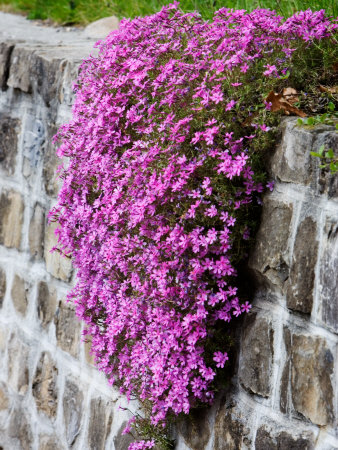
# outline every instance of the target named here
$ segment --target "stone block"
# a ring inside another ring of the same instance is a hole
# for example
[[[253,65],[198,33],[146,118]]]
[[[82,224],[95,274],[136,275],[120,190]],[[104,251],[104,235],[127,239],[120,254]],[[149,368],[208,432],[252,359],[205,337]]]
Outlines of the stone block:
[[[260,227],[256,236],[256,243],[249,260],[249,267],[254,270],[257,277],[268,281],[274,285],[282,287],[289,274],[289,263],[286,255],[290,233],[290,225],[292,217],[292,205],[285,204],[271,199],[264,199],[263,208]]]
[[[23,218],[24,204],[21,196],[18,192],[12,191],[2,192],[0,196],[0,244],[4,245],[9,248],[15,248],[19,249],[21,241],[21,237]]]
[[[56,310],[57,302],[57,298],[55,289],[49,287],[47,283],[43,281],[38,283],[37,296],[37,310],[39,318],[44,329],[52,320],[54,316]]]
[[[192,410],[188,417],[184,417],[178,424],[178,430],[191,450],[204,450],[207,445],[211,435],[210,425],[208,419],[209,409],[205,408],[200,410]]]
[[[8,408],[10,403],[9,399],[8,392],[5,385],[1,383],[0,388],[0,411],[6,411]]]
[[[11,292],[11,296],[13,304],[15,308],[21,315],[25,315],[27,310],[28,302],[28,283],[22,278],[19,275],[15,274],[12,284]]]
[[[23,410],[19,408],[18,410],[14,410],[11,416],[10,422],[8,431],[11,438],[18,439],[20,443],[20,447],[13,447],[22,450],[31,450],[33,447],[33,436],[32,432],[31,427]]]
[[[47,129],[47,139],[45,151],[43,161],[43,180],[46,193],[52,197],[56,197],[61,186],[61,180],[58,178],[57,169],[61,164],[63,162],[57,157],[56,150],[56,146],[53,144],[52,139],[57,132],[57,128],[54,124],[50,124]]]
[[[17,154],[18,136],[21,124],[19,120],[4,116],[0,113],[0,168],[8,175],[13,175],[15,171],[16,159]],[[0,46],[1,49],[1,43]],[[0,58],[1,61],[1,55]]]
[[[289,409],[289,391],[290,371],[290,367],[291,361],[290,363],[291,353],[291,334],[288,328],[284,325],[283,334],[284,342],[285,346],[286,358],[281,378],[280,395],[280,410],[285,414]]]
[[[88,438],[89,448],[92,450],[104,450],[107,437],[109,435],[113,417],[112,414],[112,404],[106,401],[101,398],[95,398],[91,399],[90,406],[90,415],[88,431]]]
[[[38,450],[64,450],[64,448],[60,442],[60,439],[56,436],[40,435],[39,438],[39,445]]]
[[[63,414],[66,431],[66,440],[69,447],[71,447],[74,445],[80,430],[82,416],[83,406],[83,393],[79,390],[78,384],[68,379],[66,382],[65,387],[63,399]]]
[[[338,225],[336,220],[327,220],[325,227],[325,236],[323,240],[323,251],[320,263],[320,295],[319,299],[321,307],[322,320],[333,332],[338,333],[338,250]]]
[[[294,246],[292,264],[290,272],[290,276],[287,283],[287,308],[307,314],[311,314],[313,301],[313,293],[315,274],[315,268],[317,261],[318,248],[317,229],[315,221],[310,217],[306,217],[300,224],[297,229],[296,239]]]
[[[38,167],[41,166],[42,156],[44,149],[46,138],[45,124],[43,120],[35,115],[31,114],[26,114],[23,131],[23,174],[29,181],[33,187],[36,181]]]
[[[283,120],[281,127],[282,138],[273,155],[270,162],[270,171],[275,177],[283,182],[307,185],[310,184],[314,177],[314,173],[316,162],[310,154],[315,139],[316,133],[307,128],[297,125],[297,119],[292,118]]]
[[[332,424],[334,414],[333,409],[333,389],[331,380],[331,376],[333,372],[333,356],[324,339],[320,337],[316,337],[301,335],[292,335],[291,366],[291,389],[293,406],[297,412],[301,414],[315,424],[321,426]]]
[[[41,259],[43,255],[43,247],[45,224],[45,210],[41,205],[37,203],[34,208],[33,216],[32,216],[29,227],[29,247],[31,255],[36,259]]]
[[[29,353],[29,349],[28,345],[21,341],[16,335],[12,334],[9,341],[8,350],[8,382],[11,387],[17,392],[22,395],[23,395],[27,392],[29,383],[29,370],[28,363]]]
[[[270,383],[273,359],[273,329],[270,323],[265,318],[260,317],[253,313],[247,316],[244,323],[241,342],[241,350],[238,373],[240,382],[245,389],[250,392],[265,397],[269,397],[271,389],[271,381]]]
[[[278,432],[280,433],[273,432],[263,425],[257,431],[255,442],[255,450],[310,450],[314,449],[313,436],[305,435],[307,436],[294,436],[284,431]]]
[[[324,169],[320,169],[319,166],[321,163],[319,159],[315,157],[318,168],[317,171],[318,174],[316,182],[316,193],[324,194],[333,199],[338,199],[338,178],[335,174],[331,174],[329,168]],[[326,126],[322,132],[317,134],[313,147],[313,151],[317,151],[323,144],[325,149],[325,150],[332,149],[336,157],[338,157],[338,135],[332,125],[330,132],[329,129],[331,127]]]
[[[10,62],[10,58],[14,47],[14,43],[12,43],[6,39],[6,42],[1,42],[0,45],[0,86],[1,90],[5,90],[7,87],[7,81],[9,73]]]
[[[86,335],[86,339],[84,342],[85,359],[87,363],[91,365],[95,365],[95,360],[93,355],[91,354],[92,340],[90,335]]]
[[[103,18],[91,23],[85,28],[84,33],[86,37],[97,39],[101,39],[106,38],[111,31],[119,29],[119,20],[116,16],[107,17]]]
[[[122,434],[127,425],[127,421],[125,421],[121,426],[118,431],[113,440],[114,442],[114,449],[117,450],[123,450],[128,449],[129,445],[135,441],[135,440],[131,434]]]
[[[6,284],[7,286],[6,277],[6,273],[0,266],[0,308],[2,307],[3,301],[5,297],[6,291]]]
[[[76,357],[78,356],[79,346],[81,334],[81,326],[79,320],[76,316],[74,309],[69,305],[59,302],[58,310],[54,320],[56,329],[56,333],[57,343],[60,348],[66,352],[70,353],[72,356]]]
[[[250,442],[248,437],[249,431],[245,426],[245,419],[233,408],[229,410],[224,406],[222,406],[217,413],[215,421],[214,432],[214,441],[213,450],[238,450],[244,448],[250,447]]]
[[[14,48],[14,49],[11,55],[10,65],[9,72],[9,76],[6,84],[10,87],[18,89],[26,93],[31,93],[32,91],[31,71],[31,63],[33,56],[34,52],[32,48],[27,47],[23,47],[19,45]]]
[[[57,223],[52,223],[46,226],[44,241],[44,257],[46,264],[46,268],[49,273],[55,277],[63,281],[69,281],[72,273],[72,268],[71,259],[61,256],[59,252],[55,251],[51,252],[52,248],[57,246],[57,238],[54,232],[57,227]]]
[[[44,412],[49,418],[55,418],[57,410],[58,399],[57,378],[58,371],[54,362],[49,352],[43,352],[38,363],[34,376],[32,386],[32,391],[38,410]]]

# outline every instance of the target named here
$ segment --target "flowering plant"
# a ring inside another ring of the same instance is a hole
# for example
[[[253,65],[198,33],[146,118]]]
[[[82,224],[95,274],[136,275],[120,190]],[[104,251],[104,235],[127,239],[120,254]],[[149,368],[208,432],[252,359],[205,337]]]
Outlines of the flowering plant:
[[[86,333],[92,336],[92,348],[97,365],[128,398],[135,397],[149,408],[149,418],[153,426],[164,425],[169,416],[186,413],[199,402],[211,403],[214,395],[213,383],[217,369],[223,368],[228,358],[227,348],[207,345],[215,339],[216,324],[229,321],[251,308],[248,302],[241,303],[234,282],[236,262],[243,258],[243,241],[249,240],[250,204],[263,190],[264,176],[254,170],[261,153],[253,142],[264,142],[264,135],[268,130],[269,105],[262,103],[262,92],[249,90],[254,76],[261,80],[261,89],[268,91],[290,70],[296,40],[300,39],[307,43],[330,36],[337,27],[322,12],[300,12],[284,22],[273,12],[267,10],[235,11],[224,8],[218,11],[210,23],[203,21],[198,13],[182,14],[176,2],[150,17],[122,21],[120,30],[112,32],[105,40],[98,43],[99,53],[83,62],[75,88],[77,93],[71,122],[61,127],[54,139],[60,143],[57,155],[69,157],[69,166],[62,171],[63,186],[52,214],[61,225],[57,231],[61,252],[72,256],[78,280],[69,297],[75,300],[78,315],[87,325]],[[129,449],[151,448],[155,441],[133,443]]]

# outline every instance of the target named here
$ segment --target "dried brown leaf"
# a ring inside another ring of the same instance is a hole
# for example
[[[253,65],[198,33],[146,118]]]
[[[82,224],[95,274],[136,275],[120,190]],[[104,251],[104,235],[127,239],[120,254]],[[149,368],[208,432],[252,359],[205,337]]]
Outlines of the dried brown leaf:
[[[283,110],[285,114],[289,115],[291,113],[296,115],[300,117],[307,117],[306,113],[300,110],[294,106],[286,99],[284,97],[282,94],[278,94],[273,91],[271,91],[266,98],[265,101],[271,103],[271,111],[274,112],[281,110]]]

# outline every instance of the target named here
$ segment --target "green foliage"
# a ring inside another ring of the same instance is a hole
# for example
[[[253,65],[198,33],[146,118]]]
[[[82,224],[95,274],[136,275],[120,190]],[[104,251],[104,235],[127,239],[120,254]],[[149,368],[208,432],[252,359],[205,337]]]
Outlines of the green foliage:
[[[116,14],[119,18],[126,17],[133,18],[137,16],[143,16],[152,14],[160,10],[163,5],[171,3],[173,0],[130,0],[123,2],[115,0],[15,0],[0,0],[0,9],[5,5],[10,6],[15,11],[21,11],[27,14],[29,19],[50,19],[58,23],[65,24],[86,24],[101,18]],[[205,19],[211,18],[214,12],[222,7],[227,7],[237,9],[245,9],[250,11],[259,7],[275,10],[280,14],[286,17],[291,15],[295,12],[309,8],[313,10],[325,9],[329,15],[336,17],[338,14],[338,4],[333,0],[289,0],[291,1],[279,0],[275,1],[269,0],[181,0],[180,7],[183,11],[188,12],[198,10]]]

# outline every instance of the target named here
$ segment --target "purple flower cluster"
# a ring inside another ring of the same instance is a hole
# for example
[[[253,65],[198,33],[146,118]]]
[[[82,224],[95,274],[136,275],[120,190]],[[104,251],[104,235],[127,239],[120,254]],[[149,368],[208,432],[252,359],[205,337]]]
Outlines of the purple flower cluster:
[[[261,64],[261,75],[274,76],[289,63],[295,38],[307,40],[329,36],[334,26],[321,11],[300,13],[282,23],[281,17],[268,10],[244,11],[221,9],[210,23],[203,21],[198,13],[183,14],[174,3],[150,17],[122,21],[120,30],[112,32],[104,41],[98,43],[99,54],[83,62],[75,88],[77,93],[71,122],[61,127],[55,139],[59,143],[58,156],[69,158],[69,165],[62,170],[63,186],[52,214],[60,224],[57,233],[61,252],[72,255],[78,281],[69,296],[76,303],[78,316],[85,321],[98,367],[129,397],[135,397],[152,405],[151,420],[153,424],[164,424],[168,414],[187,413],[196,402],[211,402],[213,398],[212,384],[218,367],[222,369],[228,358],[224,348],[217,349],[206,362],[205,349],[217,321],[227,322],[251,308],[248,303],[241,305],[232,281],[236,273],[233,263],[232,251],[235,234],[249,239],[249,229],[240,219],[256,193],[262,192],[263,186],[256,181],[250,162],[249,144],[254,135],[238,137],[228,127],[240,106],[243,78],[251,68]],[[285,54],[285,66],[279,68],[273,64],[273,52]],[[152,448],[151,442],[134,444],[134,448]],[[271,64],[264,63],[268,51]]]

